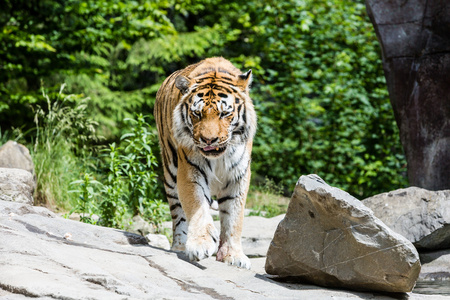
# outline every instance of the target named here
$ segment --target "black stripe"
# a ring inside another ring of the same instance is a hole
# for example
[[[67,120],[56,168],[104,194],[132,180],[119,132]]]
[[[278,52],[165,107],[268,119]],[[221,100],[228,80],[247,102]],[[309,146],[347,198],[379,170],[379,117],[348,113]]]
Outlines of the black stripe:
[[[232,94],[233,92],[232,90],[224,86],[217,86],[216,89],[222,91],[224,91],[229,94]]]
[[[190,181],[193,183],[199,186],[200,186],[201,190],[202,189],[204,197],[205,197],[209,204],[211,206],[213,202],[213,200],[209,198],[206,194],[205,190],[201,184],[196,181]]]
[[[163,110],[162,112],[163,108],[161,107],[159,107],[158,111],[159,115],[159,133],[160,137],[164,136],[163,115]],[[162,102],[159,106],[162,106],[163,104]]]
[[[185,110],[183,115],[183,119],[182,119],[184,124],[188,124],[188,125],[192,126],[192,123],[189,117],[189,107],[187,103],[184,103],[184,110]]]
[[[250,163],[250,159],[247,164],[247,167],[246,167],[244,172],[240,174],[236,177],[233,179],[228,181],[224,189],[227,189],[229,185],[233,182],[236,183],[240,181],[246,174],[248,171]]]
[[[205,77],[197,79],[196,80],[197,83],[200,83],[204,81],[210,79],[212,80],[217,79],[213,76],[207,76],[209,77]]]
[[[174,189],[174,186],[170,185],[165,179],[165,178],[162,180],[164,184],[165,185],[169,188],[172,189]]]
[[[203,169],[202,169],[197,165],[188,159],[186,153],[185,154],[183,150],[183,152],[184,156],[187,162],[192,166],[203,175],[205,181],[207,185],[209,185],[208,180],[206,174]]]
[[[182,208],[181,203],[177,203],[175,204],[170,206],[170,211],[171,211],[175,210],[178,206],[179,207],[181,208],[181,206]]]
[[[227,196],[217,199],[218,204],[222,204],[224,202],[228,200],[234,199],[237,197],[233,196]]]
[[[211,204],[212,206],[213,200],[209,198],[208,197],[204,192],[204,196],[211,207]]]
[[[162,146],[162,150],[161,153],[162,151],[163,165],[165,167],[169,167],[169,161],[167,153],[166,148]]]
[[[183,127],[183,131],[187,134],[192,137],[193,136],[188,126],[184,126],[186,127]]]
[[[164,168],[167,173],[168,173],[172,180],[175,184],[177,183],[177,179],[176,175],[175,175],[172,173],[167,165],[164,165]]]
[[[222,81],[221,81],[216,82],[222,85],[215,85],[215,87],[214,88],[218,90],[224,90],[229,91],[228,93],[232,94],[232,90],[227,87],[228,86],[234,85],[233,84],[232,82]]]
[[[166,193],[166,197],[169,198],[173,199],[178,200],[178,197],[174,195]]]
[[[186,124],[186,116],[184,114],[184,110],[182,109],[181,108],[180,112],[183,124]],[[187,104],[184,105],[187,106]]]
[[[244,157],[246,152],[245,149],[246,151],[246,147],[245,147],[242,154],[238,160],[238,161],[232,164],[230,169],[228,170],[230,171],[240,164]]]
[[[242,126],[237,129],[233,131],[233,134],[236,135],[240,135],[244,134],[245,128],[246,127]]]
[[[208,166],[208,168],[212,171],[211,163],[210,162],[208,159],[204,158],[204,160]]]
[[[233,79],[229,77],[223,76],[222,75],[220,79],[224,79],[229,81],[233,81]],[[231,74],[227,72],[227,73],[231,75]]]
[[[185,218],[181,218],[175,225],[175,227],[178,227],[181,222],[186,222],[186,219]]]
[[[240,118],[240,112],[242,108],[242,105],[239,105],[238,108],[238,115]]]
[[[172,215],[171,218],[174,219],[178,218],[178,215]]]
[[[215,244],[216,242],[217,244],[217,241],[215,237],[211,234],[210,235],[212,238]]]
[[[172,154],[173,165],[174,163],[175,168],[178,168],[178,157],[175,149],[173,145],[169,140],[168,143],[168,144]]]
[[[225,210],[220,210],[220,213],[227,214],[229,214],[229,212]]]

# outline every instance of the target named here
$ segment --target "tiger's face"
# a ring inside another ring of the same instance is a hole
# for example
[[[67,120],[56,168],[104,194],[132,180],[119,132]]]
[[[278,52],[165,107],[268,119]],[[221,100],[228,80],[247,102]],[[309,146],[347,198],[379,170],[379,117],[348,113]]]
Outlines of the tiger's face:
[[[178,142],[189,148],[198,150],[204,156],[208,158],[217,158],[225,153],[229,145],[242,143],[252,135],[246,111],[251,101],[248,95],[248,88],[251,78],[251,71],[244,74],[234,77],[227,73],[223,75],[219,72],[212,72],[190,79],[181,75],[176,79],[175,83],[183,95],[174,112],[175,116],[174,132]]]

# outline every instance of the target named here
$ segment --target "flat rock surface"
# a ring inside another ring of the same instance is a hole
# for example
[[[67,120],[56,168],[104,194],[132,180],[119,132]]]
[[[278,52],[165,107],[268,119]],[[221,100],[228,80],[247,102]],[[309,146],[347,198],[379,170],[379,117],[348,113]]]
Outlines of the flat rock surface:
[[[394,231],[402,235],[412,242],[419,249],[426,249],[430,250],[450,248],[450,190],[436,191],[431,191],[416,187],[408,187],[410,188],[400,189],[386,193],[383,193],[363,200],[364,205],[372,209],[375,215]]]
[[[270,274],[282,276],[292,276],[321,285],[349,288],[357,290],[373,290],[389,292],[407,292],[412,290],[420,272],[420,263],[418,253],[412,244],[407,239],[391,230],[373,215],[372,211],[366,207],[358,200],[342,190],[330,186],[315,174],[305,176],[301,176],[296,186],[285,217],[278,227],[267,254],[266,271]]]
[[[323,288],[311,285],[276,282],[263,272],[264,258],[252,259],[253,270],[244,270],[218,263],[212,258],[196,263],[185,262],[183,255],[149,246],[143,237],[118,230],[85,224],[61,218],[44,208],[0,200],[0,299],[25,299],[29,297],[40,299],[284,299],[393,299],[388,295],[384,295]],[[410,293],[403,295],[409,299],[445,299],[445,297],[421,295]]]

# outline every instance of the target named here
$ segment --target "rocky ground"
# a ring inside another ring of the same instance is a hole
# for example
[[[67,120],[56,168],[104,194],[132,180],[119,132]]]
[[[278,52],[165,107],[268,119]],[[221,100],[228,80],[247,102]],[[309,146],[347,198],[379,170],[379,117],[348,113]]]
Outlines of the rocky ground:
[[[252,258],[252,270],[244,270],[218,263],[212,258],[196,263],[187,262],[183,255],[150,246],[141,236],[114,229],[95,226],[61,218],[44,208],[6,201],[0,201],[0,299],[23,299],[30,297],[41,299],[230,299],[397,299],[449,299],[449,297],[411,293],[389,294],[359,292],[324,288],[312,285],[280,281],[264,272],[265,258]]]

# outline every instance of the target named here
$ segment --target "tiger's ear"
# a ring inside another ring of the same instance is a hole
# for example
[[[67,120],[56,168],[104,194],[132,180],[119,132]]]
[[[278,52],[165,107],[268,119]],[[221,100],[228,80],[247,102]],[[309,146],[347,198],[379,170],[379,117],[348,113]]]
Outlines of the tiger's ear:
[[[252,71],[251,69],[244,74],[238,75],[238,83],[237,85],[244,91],[245,91],[249,89],[252,82]]]
[[[175,85],[181,92],[183,94],[187,93],[192,83],[191,79],[182,75],[179,75],[175,80]]]

